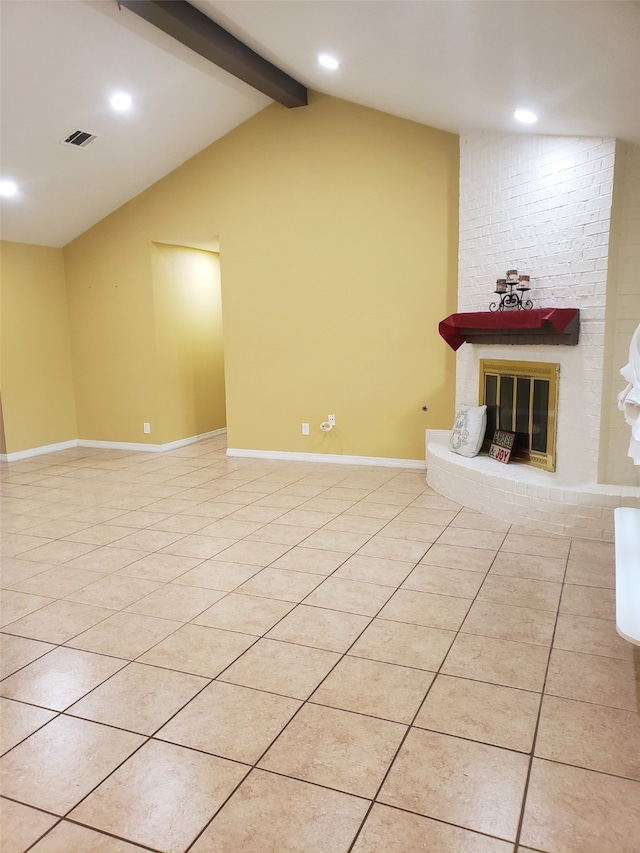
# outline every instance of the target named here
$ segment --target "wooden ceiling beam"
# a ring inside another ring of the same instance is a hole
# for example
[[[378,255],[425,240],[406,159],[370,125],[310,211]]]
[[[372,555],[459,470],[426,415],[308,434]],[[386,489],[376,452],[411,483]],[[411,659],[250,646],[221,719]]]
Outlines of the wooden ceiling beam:
[[[307,105],[307,88],[254,51],[185,0],[119,0],[119,4],[135,13],[208,60],[288,108]]]

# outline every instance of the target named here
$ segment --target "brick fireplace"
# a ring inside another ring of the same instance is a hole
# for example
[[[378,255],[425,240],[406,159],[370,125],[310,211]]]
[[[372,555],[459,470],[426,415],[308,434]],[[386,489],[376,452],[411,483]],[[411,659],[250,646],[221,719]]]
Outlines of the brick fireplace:
[[[613,538],[613,507],[621,505],[640,507],[640,471],[627,456],[629,431],[616,407],[616,396],[625,384],[617,371],[626,363],[629,342],[640,316],[640,148],[609,139],[475,134],[461,138],[459,277],[458,312],[486,311],[493,296],[493,284],[504,269],[514,268],[531,276],[531,297],[536,308],[580,308],[581,335],[577,346],[486,344],[464,343],[457,352],[456,405],[477,405],[479,364],[481,359],[559,363],[556,472],[539,471],[516,464],[505,465],[483,456],[468,460],[447,451],[448,432],[427,431],[427,480],[436,490],[468,506],[517,523],[532,525],[542,530],[600,539]]]

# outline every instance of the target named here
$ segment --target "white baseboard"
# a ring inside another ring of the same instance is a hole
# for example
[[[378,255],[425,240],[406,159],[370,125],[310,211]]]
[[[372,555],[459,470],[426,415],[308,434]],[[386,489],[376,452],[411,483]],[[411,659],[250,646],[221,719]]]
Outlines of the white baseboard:
[[[0,460],[9,462],[21,460],[37,456],[74,448],[78,445],[76,440],[61,442],[6,454],[0,454]]]
[[[89,440],[79,439],[77,445],[84,448],[114,450],[138,451],[159,452],[163,450],[163,445],[155,444],[148,444],[132,442],[118,442],[94,440]]]
[[[315,453],[291,452],[229,448],[227,448],[227,456],[291,461],[296,461],[370,466],[393,467],[425,471],[425,462],[421,460],[402,459],[382,457],[373,457]]]
[[[194,436],[168,443],[161,446],[163,451],[173,450],[211,438],[219,435],[226,434],[226,427],[224,428],[218,429]]]
[[[164,444],[149,444],[129,442],[119,442],[84,440],[84,439],[73,440],[6,454],[0,454],[0,461],[10,462],[59,451],[81,447],[100,449],[155,452],[164,452],[177,449],[225,433],[227,428],[220,429]]]
[[[86,447],[98,449],[113,449],[130,451],[163,452],[174,450],[227,432],[225,428],[220,429],[163,444],[151,444],[131,442],[121,442],[99,441],[79,439],[77,445],[81,447]]]

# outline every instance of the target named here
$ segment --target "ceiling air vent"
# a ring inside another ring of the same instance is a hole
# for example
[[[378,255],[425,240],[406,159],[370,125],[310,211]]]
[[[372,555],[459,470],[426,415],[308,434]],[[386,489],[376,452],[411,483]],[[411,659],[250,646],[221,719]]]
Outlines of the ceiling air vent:
[[[73,146],[83,148],[87,146],[95,140],[97,136],[80,130],[76,130],[61,142]]]

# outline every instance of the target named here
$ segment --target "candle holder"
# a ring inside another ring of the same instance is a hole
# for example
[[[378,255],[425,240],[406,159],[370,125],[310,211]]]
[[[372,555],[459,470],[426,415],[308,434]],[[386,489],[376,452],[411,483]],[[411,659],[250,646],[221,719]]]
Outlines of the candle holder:
[[[533,308],[533,302],[529,299],[524,299],[524,294],[530,290],[530,276],[526,275],[518,275],[518,270],[508,270],[505,279],[497,279],[496,284],[495,293],[501,297],[499,302],[492,302],[489,307],[491,312],[506,310],[525,310]]]

